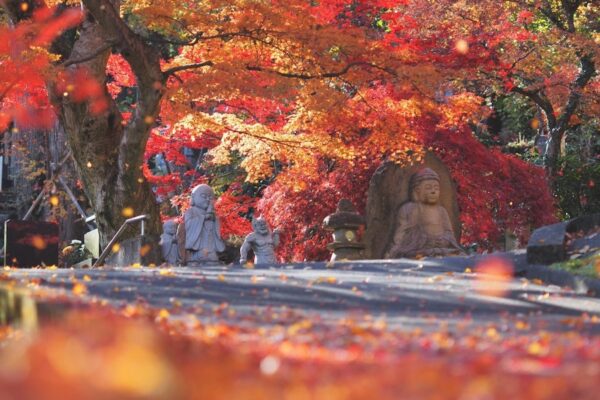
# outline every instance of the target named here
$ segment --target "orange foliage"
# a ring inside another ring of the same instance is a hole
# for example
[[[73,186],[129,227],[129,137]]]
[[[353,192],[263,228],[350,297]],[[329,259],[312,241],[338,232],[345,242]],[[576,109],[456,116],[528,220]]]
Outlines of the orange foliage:
[[[460,335],[442,331],[429,333],[392,331],[379,323],[359,324],[349,320],[343,321],[330,332],[307,320],[290,321],[288,328],[242,328],[222,323],[204,324],[192,317],[176,322],[169,322],[167,310],[149,310],[142,307],[129,305],[119,314],[96,307],[83,311],[72,311],[42,327],[38,333],[29,334],[12,329],[0,329],[0,338],[5,343],[0,352],[0,390],[4,399],[46,399],[50,400],[101,399],[230,399],[247,398],[292,399],[321,398],[330,400],[375,398],[379,399],[490,398],[531,399],[570,398],[593,399],[598,387],[599,342],[580,333],[531,333],[521,320],[510,330],[526,332],[506,337],[493,326],[475,329]]]

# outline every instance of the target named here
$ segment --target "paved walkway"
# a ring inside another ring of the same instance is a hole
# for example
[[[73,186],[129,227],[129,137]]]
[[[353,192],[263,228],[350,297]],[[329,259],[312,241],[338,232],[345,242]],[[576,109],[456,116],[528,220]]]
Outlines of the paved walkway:
[[[309,318],[325,326],[346,319],[357,321],[380,321],[392,329],[433,331],[441,328],[456,332],[490,326],[508,333],[522,329],[560,331],[576,329],[600,335],[600,323],[578,323],[582,321],[598,322],[600,315],[600,299],[585,296],[560,287],[520,278],[506,282],[506,293],[501,297],[490,296],[480,292],[482,275],[474,273],[478,258],[455,258],[429,260],[367,261],[337,264],[331,269],[324,263],[284,264],[276,266],[247,269],[238,266],[208,267],[200,269],[178,268],[107,268],[92,270],[14,270],[7,272],[11,278],[24,281],[36,279],[42,286],[56,288],[72,295],[73,282],[85,284],[88,297],[107,301],[116,307],[139,302],[158,308],[168,308],[172,319],[192,314],[204,322],[226,321],[237,325],[277,324],[289,322],[290,318]],[[513,256],[515,264],[522,262],[522,256]]]

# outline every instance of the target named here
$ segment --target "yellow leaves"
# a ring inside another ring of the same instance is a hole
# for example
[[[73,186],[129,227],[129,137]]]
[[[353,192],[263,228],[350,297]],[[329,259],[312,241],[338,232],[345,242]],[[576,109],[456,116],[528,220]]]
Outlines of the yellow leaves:
[[[161,309],[160,309],[158,313],[156,318],[159,320],[163,320],[169,318],[170,314],[169,311],[163,308]]]
[[[538,341],[534,341],[528,345],[527,350],[528,353],[535,356],[541,356],[547,354],[548,350],[547,346],[544,345]]]
[[[79,282],[75,282],[72,289],[72,293],[78,296],[81,296],[87,293],[87,288],[85,284]]]
[[[515,328],[518,330],[529,330],[530,328],[530,324],[524,321],[523,321],[520,320],[515,323]]]
[[[287,330],[287,333],[291,336],[298,334],[300,331],[304,331],[308,330],[312,327],[312,323],[309,319],[304,319],[291,325]]]
[[[480,121],[489,113],[489,109],[483,106],[482,98],[474,94],[466,92],[462,92],[445,98],[445,103],[440,108],[443,119],[438,125],[439,127],[443,128],[460,126],[468,123],[471,121]]]

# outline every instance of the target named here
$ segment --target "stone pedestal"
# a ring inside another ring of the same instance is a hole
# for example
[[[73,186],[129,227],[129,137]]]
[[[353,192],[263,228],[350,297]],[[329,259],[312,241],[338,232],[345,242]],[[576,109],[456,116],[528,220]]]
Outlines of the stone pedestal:
[[[323,223],[325,229],[333,231],[333,238],[334,242],[327,245],[328,249],[333,252],[330,261],[351,260],[364,259],[364,254],[365,244],[359,241],[358,232],[361,226],[364,226],[364,218],[356,212],[354,207],[350,201],[346,199],[342,199],[338,204],[337,212],[326,217]]]

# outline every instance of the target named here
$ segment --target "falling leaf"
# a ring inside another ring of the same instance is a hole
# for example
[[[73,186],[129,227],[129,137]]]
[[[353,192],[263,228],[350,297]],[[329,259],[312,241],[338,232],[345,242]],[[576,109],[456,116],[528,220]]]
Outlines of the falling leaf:
[[[511,262],[505,259],[496,257],[489,257],[478,263],[475,268],[477,273],[477,279],[475,283],[475,290],[483,295],[499,297],[506,295],[509,283],[512,279],[513,275],[513,266]]]
[[[133,208],[131,207],[124,207],[121,212],[122,216],[126,218],[130,218],[133,217],[135,212]]]

